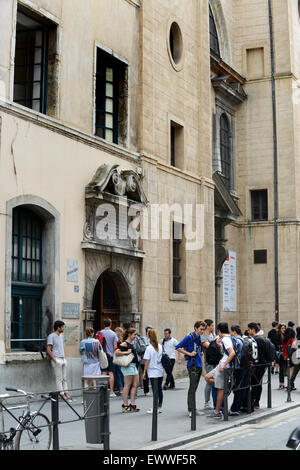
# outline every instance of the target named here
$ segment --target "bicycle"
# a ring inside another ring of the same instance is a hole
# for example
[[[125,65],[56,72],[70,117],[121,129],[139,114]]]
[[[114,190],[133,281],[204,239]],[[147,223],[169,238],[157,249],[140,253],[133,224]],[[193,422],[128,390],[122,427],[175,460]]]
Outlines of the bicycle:
[[[0,395],[0,413],[1,417],[0,438],[0,450],[49,450],[51,443],[51,425],[48,417],[40,412],[48,400],[55,401],[53,398],[48,395],[40,395],[44,400],[40,407],[37,411],[31,411],[30,406],[30,401],[36,394],[30,394],[22,390],[5,387],[6,391],[12,391],[21,394],[26,397],[26,405],[18,405],[9,407],[4,405],[4,400],[12,396],[5,394]],[[4,411],[8,413],[18,424],[15,428],[11,427],[9,431],[5,431],[4,420]],[[19,409],[23,409],[22,415],[18,418],[10,411]]]

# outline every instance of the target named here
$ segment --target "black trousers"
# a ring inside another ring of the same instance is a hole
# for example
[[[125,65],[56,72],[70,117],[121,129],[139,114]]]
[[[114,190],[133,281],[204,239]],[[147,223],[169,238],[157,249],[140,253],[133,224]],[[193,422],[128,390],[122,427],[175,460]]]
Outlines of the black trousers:
[[[264,365],[258,366],[254,369],[251,381],[252,388],[251,393],[251,397],[252,403],[259,403],[261,397],[262,391],[262,384],[261,384],[266,368],[265,364]]]
[[[165,372],[167,373],[167,375],[165,383],[165,386],[169,386],[173,388],[175,387],[175,383],[174,379],[173,374],[172,374],[175,363],[175,359],[170,359],[171,366],[169,370]]]

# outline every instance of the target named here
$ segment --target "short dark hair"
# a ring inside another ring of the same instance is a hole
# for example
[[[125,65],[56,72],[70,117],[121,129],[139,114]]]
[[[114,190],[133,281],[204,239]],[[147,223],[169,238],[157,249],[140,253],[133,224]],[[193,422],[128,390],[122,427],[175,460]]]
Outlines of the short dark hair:
[[[164,332],[169,332],[171,335],[171,329],[170,328],[166,328],[165,330],[164,328]]]
[[[126,329],[132,328],[131,327],[131,323],[129,322],[124,322],[123,324],[123,328]]]
[[[276,321],[272,322],[272,326],[274,329],[277,325],[278,327],[278,323],[279,322]]]
[[[194,325],[194,329],[198,329],[201,325],[202,326],[206,327],[206,324],[202,321],[196,321]]]
[[[214,320],[209,319],[205,319],[204,322],[205,322],[207,326],[212,326],[210,325],[214,323]]]
[[[259,329],[257,323],[253,322],[251,322],[248,324],[248,328],[250,329],[254,329],[257,333]]]
[[[293,328],[295,325],[296,324],[292,321],[289,321],[288,323],[288,327]]]
[[[217,326],[217,330],[218,330],[222,333],[229,334],[229,327],[227,322],[220,322]]]
[[[237,332],[236,333],[240,336],[242,336],[242,331],[239,325],[232,325],[231,327],[231,331]]]
[[[104,319],[104,327],[107,327],[111,325],[112,324],[112,320],[108,318]]]
[[[58,320],[54,322],[54,331],[57,331],[57,329],[65,325],[65,323],[63,321],[59,320]]]

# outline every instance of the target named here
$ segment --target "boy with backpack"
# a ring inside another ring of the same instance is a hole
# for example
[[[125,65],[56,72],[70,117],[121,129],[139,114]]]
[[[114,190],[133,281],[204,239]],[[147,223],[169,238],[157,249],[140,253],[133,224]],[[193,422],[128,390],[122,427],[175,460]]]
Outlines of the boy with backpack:
[[[236,343],[236,355],[235,368],[233,373],[234,383],[234,387],[233,391],[234,397],[231,407],[228,414],[231,416],[239,415],[239,412],[242,405],[244,381],[246,370],[241,366],[244,349],[244,342],[242,338],[242,333],[241,329],[239,325],[232,325],[231,328],[231,336],[235,339]]]
[[[205,379],[208,383],[213,383],[218,390],[217,396],[216,409],[207,417],[223,419],[223,414],[221,408],[223,403],[224,395],[224,369],[230,367],[230,364],[236,355],[235,350],[234,352],[233,342],[230,336],[229,331],[228,323],[224,322],[220,322],[217,327],[218,337],[217,343],[220,349],[222,356],[220,360],[218,365],[210,372],[206,374]]]
[[[195,381],[195,391],[197,390],[200,379],[202,372],[201,342],[201,335],[205,332],[206,324],[202,321],[196,321],[194,325],[194,332],[187,335],[185,337],[176,347],[177,351],[185,355],[187,360],[187,368],[189,376],[190,381],[187,399],[189,417],[192,417],[193,397],[192,379],[196,380]],[[197,410],[196,411],[196,415],[202,414]]]

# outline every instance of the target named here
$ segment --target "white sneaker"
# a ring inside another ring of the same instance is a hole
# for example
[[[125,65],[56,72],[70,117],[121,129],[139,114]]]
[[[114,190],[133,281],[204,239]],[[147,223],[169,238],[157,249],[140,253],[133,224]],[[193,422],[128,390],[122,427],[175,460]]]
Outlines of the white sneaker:
[[[204,413],[199,411],[199,410],[196,409],[196,414],[195,412],[196,416],[203,415],[204,415]],[[191,416],[192,418],[192,412],[191,411],[188,413],[190,418]]]
[[[206,402],[204,405],[204,410],[212,410],[213,408],[209,402]]]
[[[111,398],[116,397],[118,396],[113,392],[111,392],[110,395]]]

